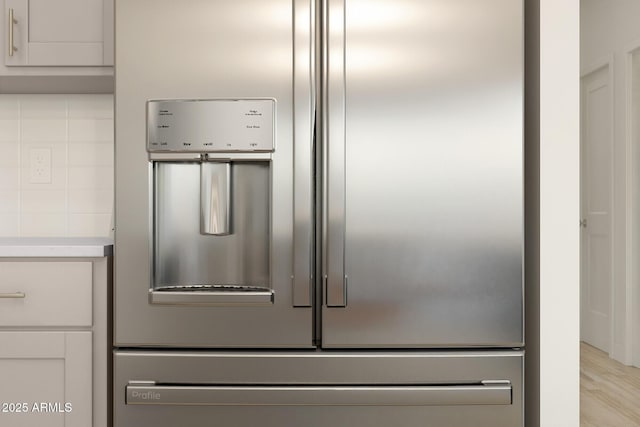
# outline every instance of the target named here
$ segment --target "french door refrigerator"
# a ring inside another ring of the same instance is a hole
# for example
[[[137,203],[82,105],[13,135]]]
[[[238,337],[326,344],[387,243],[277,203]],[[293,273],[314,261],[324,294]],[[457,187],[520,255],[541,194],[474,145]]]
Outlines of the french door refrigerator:
[[[523,0],[115,0],[116,204],[114,326],[114,425],[124,426],[392,426],[523,426]]]

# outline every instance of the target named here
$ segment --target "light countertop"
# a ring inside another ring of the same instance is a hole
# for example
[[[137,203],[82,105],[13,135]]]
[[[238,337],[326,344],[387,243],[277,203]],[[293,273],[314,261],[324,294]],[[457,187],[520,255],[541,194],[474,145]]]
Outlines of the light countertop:
[[[111,256],[113,253],[113,240],[109,238],[74,238],[62,237],[58,238],[18,237],[16,238],[0,238],[0,257],[98,257]]]

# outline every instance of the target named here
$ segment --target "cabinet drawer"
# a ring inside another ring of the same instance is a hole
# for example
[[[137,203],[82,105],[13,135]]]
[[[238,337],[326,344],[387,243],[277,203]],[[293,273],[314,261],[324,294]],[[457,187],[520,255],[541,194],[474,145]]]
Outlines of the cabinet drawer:
[[[0,262],[0,327],[7,326],[92,326],[92,262]]]

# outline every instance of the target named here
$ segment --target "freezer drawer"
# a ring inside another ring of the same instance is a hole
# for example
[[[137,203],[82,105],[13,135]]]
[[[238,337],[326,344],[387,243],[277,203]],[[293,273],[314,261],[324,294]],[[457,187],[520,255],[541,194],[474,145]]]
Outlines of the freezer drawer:
[[[231,425],[235,427],[299,425],[315,427],[350,425],[388,426],[399,423],[404,426],[523,426],[523,351],[453,352],[235,352],[115,352],[114,406],[116,426],[121,427],[145,425],[192,427],[210,424],[214,419],[217,425]]]

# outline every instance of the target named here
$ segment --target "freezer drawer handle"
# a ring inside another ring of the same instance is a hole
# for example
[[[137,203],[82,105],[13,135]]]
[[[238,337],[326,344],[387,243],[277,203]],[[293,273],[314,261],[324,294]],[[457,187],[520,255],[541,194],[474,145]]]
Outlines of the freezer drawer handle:
[[[437,406],[460,405],[510,405],[512,401],[512,387],[509,382],[497,381],[487,381],[479,384],[463,385],[412,386],[223,386],[199,386],[153,385],[146,383],[130,383],[126,387],[126,405],[160,405],[243,406]]]

